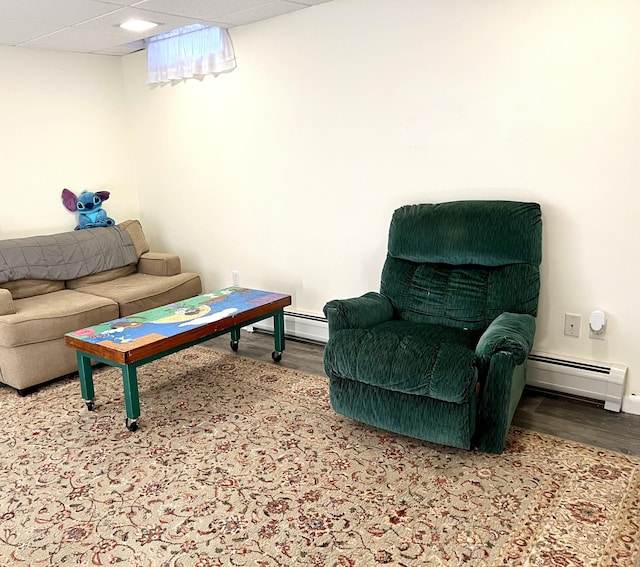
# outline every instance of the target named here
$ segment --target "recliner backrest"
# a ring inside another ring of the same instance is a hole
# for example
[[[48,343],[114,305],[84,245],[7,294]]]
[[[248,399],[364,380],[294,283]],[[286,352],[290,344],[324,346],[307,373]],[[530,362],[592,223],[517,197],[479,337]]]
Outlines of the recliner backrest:
[[[380,291],[391,300],[398,318],[411,321],[433,323],[482,331],[502,312],[526,313],[536,316],[539,292],[539,266],[541,259],[542,225],[540,207],[537,203],[506,201],[456,201],[444,203],[403,206],[394,212],[389,231],[388,252],[382,275]]]

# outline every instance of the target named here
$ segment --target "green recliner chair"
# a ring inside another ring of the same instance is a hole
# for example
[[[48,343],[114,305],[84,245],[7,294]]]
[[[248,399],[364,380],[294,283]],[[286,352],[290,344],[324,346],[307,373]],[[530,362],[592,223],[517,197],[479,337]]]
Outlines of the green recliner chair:
[[[536,203],[505,201],[460,201],[402,206],[394,212],[389,230],[388,251],[381,278],[380,293],[370,292],[356,298],[329,301],[323,309],[329,323],[329,339],[324,352],[324,366],[330,381],[330,402],[337,413],[383,429],[441,444],[494,453],[502,453],[510,424],[524,387],[527,358],[533,343],[540,283],[542,226],[540,206]]]

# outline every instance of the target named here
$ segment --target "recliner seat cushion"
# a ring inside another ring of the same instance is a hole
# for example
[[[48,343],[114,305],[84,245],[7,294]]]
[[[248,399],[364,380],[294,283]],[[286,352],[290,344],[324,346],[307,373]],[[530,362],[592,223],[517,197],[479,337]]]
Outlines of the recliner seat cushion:
[[[474,349],[479,337],[478,333],[444,326],[392,320],[368,329],[346,329],[336,332],[325,348],[325,368],[329,376],[354,380],[388,390],[419,396],[425,396],[447,402],[459,404],[467,403],[477,380]]]

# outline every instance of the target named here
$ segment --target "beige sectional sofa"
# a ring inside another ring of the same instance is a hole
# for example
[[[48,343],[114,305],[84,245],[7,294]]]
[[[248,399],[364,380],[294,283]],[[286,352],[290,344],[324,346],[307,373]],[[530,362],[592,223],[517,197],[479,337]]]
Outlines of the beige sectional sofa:
[[[173,254],[151,252],[139,221],[131,219],[113,227],[89,229],[58,234],[0,241],[0,381],[24,393],[43,382],[77,371],[76,352],[65,345],[63,336],[68,332],[195,296],[203,292],[200,277],[194,273],[182,273],[179,257]]]

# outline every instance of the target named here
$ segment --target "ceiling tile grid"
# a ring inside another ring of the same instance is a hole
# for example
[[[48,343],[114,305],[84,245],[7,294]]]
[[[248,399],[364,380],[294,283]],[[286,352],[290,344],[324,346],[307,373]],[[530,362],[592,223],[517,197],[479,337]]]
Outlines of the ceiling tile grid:
[[[228,28],[247,24],[292,12],[334,0],[100,0],[1,0],[0,5],[0,45],[27,47],[88,53],[97,53],[120,56],[144,48],[144,38],[195,23],[220,26]],[[118,27],[122,23],[133,18],[151,21],[159,25],[148,32],[129,32]]]

